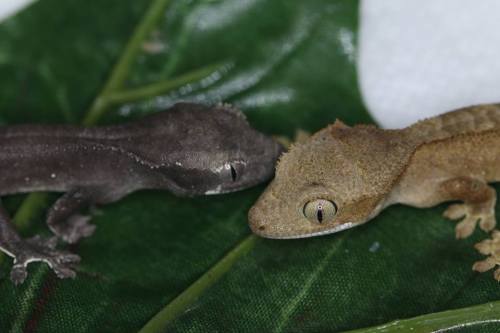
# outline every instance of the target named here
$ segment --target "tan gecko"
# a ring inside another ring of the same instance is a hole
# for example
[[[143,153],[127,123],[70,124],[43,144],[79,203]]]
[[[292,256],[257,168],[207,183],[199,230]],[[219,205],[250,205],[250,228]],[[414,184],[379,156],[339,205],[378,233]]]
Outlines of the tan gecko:
[[[430,207],[446,201],[462,201],[449,206],[443,216],[452,219],[464,218],[456,225],[456,238],[465,238],[472,234],[478,221],[481,230],[490,231],[495,227],[495,213],[496,191],[486,183],[500,181],[500,105],[482,105],[460,109],[422,121],[403,129],[386,130],[370,125],[347,126],[339,121],[316,133],[304,142],[295,145],[281,157],[277,167],[275,178],[249,212],[249,221],[252,231],[261,236],[271,238],[302,238],[338,232],[367,222],[388,206],[399,203],[419,207]],[[500,231],[494,231],[492,240],[486,240],[476,245],[477,250],[490,257],[474,264],[473,270],[486,271],[500,264]],[[495,279],[500,280],[500,267],[494,273]]]

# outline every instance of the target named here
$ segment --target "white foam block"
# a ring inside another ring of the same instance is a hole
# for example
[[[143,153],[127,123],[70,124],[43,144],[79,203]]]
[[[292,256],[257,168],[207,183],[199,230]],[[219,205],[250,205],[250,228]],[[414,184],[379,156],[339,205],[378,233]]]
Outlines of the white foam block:
[[[475,1],[471,0],[407,0],[403,1],[383,0],[363,0],[361,6],[358,64],[359,76],[361,89],[366,105],[376,120],[384,127],[402,127],[420,119],[442,113],[459,107],[482,103],[500,102],[500,1],[488,0]]]
[[[8,17],[15,14],[17,12],[36,0],[0,0],[0,22],[7,18]]]

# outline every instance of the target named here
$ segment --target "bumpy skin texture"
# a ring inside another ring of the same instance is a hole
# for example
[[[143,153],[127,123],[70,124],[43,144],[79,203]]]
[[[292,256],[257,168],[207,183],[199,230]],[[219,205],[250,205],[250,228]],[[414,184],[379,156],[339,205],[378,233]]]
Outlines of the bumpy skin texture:
[[[305,142],[294,146],[279,161],[275,178],[249,212],[250,227],[256,234],[270,238],[301,238],[337,232],[365,223],[374,217],[387,206],[398,203],[419,207],[429,207],[447,201],[462,201],[452,205],[443,214],[450,219],[462,219],[456,228],[457,239],[470,236],[478,222],[482,230],[491,231],[495,226],[494,208],[496,200],[496,192],[487,183],[500,181],[500,105],[481,105],[457,110],[419,122],[407,128],[395,130],[385,130],[365,125],[350,127],[338,122],[318,132]],[[481,271],[500,265],[500,239],[497,233],[494,239],[477,246],[482,253],[491,255],[487,260],[474,264],[474,269]],[[317,217],[306,217],[306,208],[307,203],[317,203]],[[323,219],[330,211],[325,210],[325,202],[330,202],[335,215],[330,219]],[[495,277],[500,280],[500,269],[495,272]]]
[[[241,112],[226,105],[212,107],[181,102],[168,110],[144,118],[138,121],[120,125],[88,128],[62,125],[27,125],[0,127],[0,195],[37,191],[67,192],[49,209],[47,223],[56,236],[69,243],[73,243],[92,234],[96,227],[88,223],[90,217],[81,215],[79,211],[93,204],[103,204],[115,201],[134,191],[142,189],[164,189],[181,196],[190,196],[231,192],[255,185],[272,177],[275,163],[283,148],[271,138],[252,129]],[[23,282],[27,275],[26,266],[31,261],[44,261],[62,278],[75,276],[70,266],[81,259],[73,254],[55,249],[57,238],[45,240],[37,236],[29,240],[22,240],[14,229],[6,212],[0,206],[0,249],[15,259],[10,278],[17,284]]]

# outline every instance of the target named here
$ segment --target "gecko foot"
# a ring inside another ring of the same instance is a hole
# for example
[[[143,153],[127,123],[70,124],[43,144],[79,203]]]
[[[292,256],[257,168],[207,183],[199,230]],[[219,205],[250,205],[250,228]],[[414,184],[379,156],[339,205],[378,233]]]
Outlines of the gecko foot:
[[[96,226],[89,223],[91,216],[79,215],[77,214],[72,216],[64,223],[56,225],[51,228],[54,233],[64,241],[70,244],[78,242],[82,238],[91,236],[95,232]]]
[[[494,208],[494,201],[493,206],[489,205],[458,204],[453,204],[448,207],[443,214],[444,217],[453,220],[463,218],[456,226],[456,238],[466,238],[472,234],[478,222],[481,229],[488,232],[494,228],[496,223]]]
[[[14,264],[11,271],[10,277],[14,284],[19,285],[27,278],[27,266],[30,262],[41,261],[45,262],[49,265],[59,278],[72,278],[76,276],[75,272],[71,269],[71,265],[80,262],[80,257],[79,256],[66,251],[56,250],[55,247],[58,240],[54,237],[47,239],[41,238],[40,236],[36,236],[21,243],[19,243],[16,249],[15,254]]]
[[[475,247],[480,253],[485,255],[489,255],[487,258],[481,261],[477,261],[473,266],[473,270],[480,272],[484,272],[489,270],[500,264],[500,231],[496,230],[492,232],[492,238],[488,239],[476,244]],[[498,281],[500,281],[500,268],[497,268],[494,272],[494,278]]]

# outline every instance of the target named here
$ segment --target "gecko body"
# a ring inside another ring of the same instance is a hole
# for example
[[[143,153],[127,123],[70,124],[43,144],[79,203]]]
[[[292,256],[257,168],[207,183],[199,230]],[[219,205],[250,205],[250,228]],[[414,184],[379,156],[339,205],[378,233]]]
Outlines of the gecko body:
[[[92,234],[96,227],[88,223],[89,217],[78,212],[93,204],[103,204],[116,201],[132,192],[143,189],[156,189],[167,190],[179,196],[190,196],[231,192],[255,185],[272,177],[276,160],[283,148],[269,137],[251,128],[241,112],[227,105],[211,107],[188,103],[178,103],[170,109],[133,122],[117,125],[86,128],[66,125],[21,125],[0,127],[0,195],[38,191],[65,192],[48,211],[47,223],[51,231],[64,242],[73,243]],[[55,249],[57,239],[44,239],[38,236],[27,240],[21,239],[13,228],[5,211],[0,206],[0,249],[15,259],[10,278],[17,284],[22,282],[27,276],[26,265],[33,261],[43,261],[49,264],[59,277],[71,277],[75,274],[70,266],[80,259],[77,255]]]
[[[294,146],[280,158],[274,179],[249,212],[250,227],[256,234],[270,238],[302,238],[338,232],[365,223],[378,215],[381,210],[393,204],[403,204],[418,207],[430,207],[446,201],[461,201],[449,206],[443,216],[452,219],[461,219],[456,228],[456,238],[469,237],[478,222],[481,229],[491,231],[495,226],[495,212],[496,192],[488,183],[500,181],[500,105],[480,105],[461,109],[422,121],[403,129],[384,130],[371,125],[346,126],[339,121],[318,132],[305,142]],[[494,232],[494,238],[478,244],[477,248],[484,254],[491,255],[486,260],[476,263],[473,268],[479,271],[485,271],[500,263],[500,233]],[[500,268],[495,273],[495,278],[500,279]]]

